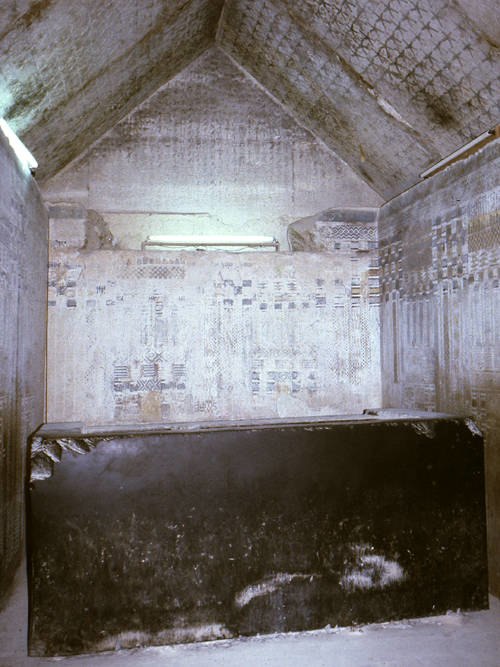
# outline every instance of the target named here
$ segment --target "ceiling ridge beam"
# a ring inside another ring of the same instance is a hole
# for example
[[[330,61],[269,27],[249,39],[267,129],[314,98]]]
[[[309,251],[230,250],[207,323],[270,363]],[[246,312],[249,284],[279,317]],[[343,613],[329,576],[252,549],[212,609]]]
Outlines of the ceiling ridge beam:
[[[215,44],[220,45],[225,25],[225,19],[226,15],[227,7],[229,0],[225,0],[222,6],[220,15],[219,20],[217,26],[215,37]]]

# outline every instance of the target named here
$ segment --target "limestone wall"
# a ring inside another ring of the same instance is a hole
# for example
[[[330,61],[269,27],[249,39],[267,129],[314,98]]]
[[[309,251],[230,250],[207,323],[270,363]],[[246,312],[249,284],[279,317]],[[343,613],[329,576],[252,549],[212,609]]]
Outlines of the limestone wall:
[[[288,253],[288,223],[334,206],[377,207],[381,198],[220,50],[212,48],[153,95],[71,165],[44,184],[44,195],[51,206],[51,253],[49,299],[48,409],[50,421],[82,420],[92,424],[325,414],[356,411],[380,401],[377,284],[373,285],[376,262],[374,245],[341,230],[332,234],[331,254]],[[149,234],[265,234],[279,238],[281,252],[260,254],[141,252],[141,244]],[[367,233],[376,236],[373,223]]]
[[[27,436],[44,421],[44,388],[46,312],[47,239],[48,227],[47,215],[36,184],[30,173],[21,166],[4,136],[0,131],[0,599],[7,590],[14,570],[20,559],[24,525],[23,511],[24,479],[24,465]]]
[[[101,214],[114,237],[115,244],[122,249],[139,249],[148,234],[271,234],[280,240],[282,249],[287,249],[286,232],[289,223],[333,206],[378,206],[382,199],[343,162],[301,126],[248,75],[244,73],[221,51],[213,48],[164,86],[58,175],[43,184],[46,201],[76,203]]]
[[[80,421],[96,424],[283,417],[356,412],[380,403],[378,285],[373,285],[373,251],[357,253],[345,239],[335,252],[251,253],[99,250],[52,249],[50,265],[49,294],[48,421]]]
[[[499,169],[500,142],[497,140],[475,155],[450,167],[383,206],[379,218],[382,303],[381,311],[383,392],[385,405],[429,409],[473,415],[486,435],[486,456],[491,588],[500,593],[500,303],[499,271],[500,263]]]

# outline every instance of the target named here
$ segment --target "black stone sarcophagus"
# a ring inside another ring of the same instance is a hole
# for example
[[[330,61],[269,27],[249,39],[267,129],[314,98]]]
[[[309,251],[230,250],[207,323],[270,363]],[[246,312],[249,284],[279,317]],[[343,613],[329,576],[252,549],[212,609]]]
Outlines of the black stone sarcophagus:
[[[305,421],[183,425],[133,432],[45,426],[32,439],[32,479],[29,497],[29,537],[30,655],[64,655],[143,645],[164,644],[372,622],[443,613],[450,609],[477,609],[487,607],[487,577],[482,436],[471,421],[450,416],[382,411],[356,418],[324,418]]]

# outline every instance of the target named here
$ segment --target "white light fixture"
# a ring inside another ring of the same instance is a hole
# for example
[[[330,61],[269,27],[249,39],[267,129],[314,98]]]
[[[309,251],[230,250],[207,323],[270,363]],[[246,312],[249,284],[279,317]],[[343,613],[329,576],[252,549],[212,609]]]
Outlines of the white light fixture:
[[[444,158],[420,174],[420,178],[425,179],[449,165],[472,154],[496,138],[500,137],[500,126],[496,126],[496,127],[480,135]]]
[[[277,251],[279,248],[279,243],[273,236],[243,235],[150,235],[142,244],[142,248],[153,246],[171,248],[192,248],[196,249],[241,247],[252,248],[271,248]]]
[[[10,128],[4,118],[0,118],[0,128],[8,140],[10,145],[23,166],[27,167],[32,173],[37,169],[38,165],[37,161],[11,128]]]

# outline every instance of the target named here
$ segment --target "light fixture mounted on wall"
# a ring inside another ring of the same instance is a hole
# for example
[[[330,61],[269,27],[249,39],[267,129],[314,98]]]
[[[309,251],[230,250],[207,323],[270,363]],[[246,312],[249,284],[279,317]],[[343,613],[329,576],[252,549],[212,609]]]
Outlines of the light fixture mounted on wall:
[[[4,118],[0,118],[0,128],[7,139],[9,143],[22,165],[34,175],[38,165],[37,161],[15,133],[6,122]]]
[[[420,174],[420,178],[425,179],[444,169],[451,164],[468,157],[479,150],[492,141],[500,137],[500,125],[498,125],[490,130],[483,133],[463,146],[436,163]]]
[[[149,248],[160,248],[174,250],[207,250],[222,249],[232,251],[239,251],[248,249],[261,250],[279,250],[279,243],[276,238],[269,236],[247,235],[149,235],[141,246],[142,249]]]

